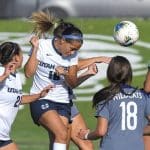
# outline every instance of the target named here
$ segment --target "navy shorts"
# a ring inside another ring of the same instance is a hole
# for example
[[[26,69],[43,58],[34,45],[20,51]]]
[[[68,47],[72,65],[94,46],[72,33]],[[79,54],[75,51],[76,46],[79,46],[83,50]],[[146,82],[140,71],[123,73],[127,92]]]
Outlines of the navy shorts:
[[[31,116],[35,124],[40,125],[39,122],[39,118],[40,120],[41,115],[50,110],[56,110],[58,114],[67,118],[70,123],[71,119],[71,107],[69,103],[59,103],[51,101],[46,99],[41,99],[43,100],[38,100],[31,103],[30,104],[30,108]]]
[[[72,121],[74,117],[79,114],[79,112],[75,104],[73,102],[73,105],[71,107],[71,119]]]
[[[0,148],[7,145],[12,143],[14,141],[10,140],[4,141],[0,140]]]

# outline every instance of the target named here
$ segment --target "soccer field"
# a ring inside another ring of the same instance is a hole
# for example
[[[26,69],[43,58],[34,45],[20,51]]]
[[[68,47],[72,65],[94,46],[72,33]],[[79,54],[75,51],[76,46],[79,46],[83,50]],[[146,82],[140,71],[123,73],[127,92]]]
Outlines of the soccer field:
[[[70,21],[77,25],[82,30],[85,35],[86,40],[82,49],[81,47],[80,57],[88,57],[100,55],[123,55],[128,57],[132,62],[134,73],[134,78],[133,83],[135,86],[142,87],[143,85],[147,65],[150,61],[149,62],[150,52],[150,39],[149,37],[150,33],[149,29],[150,23],[149,19],[144,20],[140,18],[130,19],[127,18],[123,19],[118,19],[71,19],[67,20]],[[20,110],[13,126],[11,135],[13,140],[16,141],[20,148],[20,150],[48,150],[48,136],[46,132],[42,128],[37,126],[33,124],[30,114],[28,104],[21,110]],[[91,101],[93,93],[97,91],[98,89],[106,84],[105,77],[105,67],[104,69],[99,66],[100,73],[91,79],[86,82],[87,83],[82,85],[78,88],[74,90],[77,95],[77,99],[76,103],[80,111],[83,115],[90,129],[94,129],[96,120],[94,117],[94,111],[91,106]],[[113,28],[115,24],[122,20],[130,20],[134,22],[138,26],[140,33],[140,37],[139,41],[135,45],[130,48],[123,48],[114,42],[112,36],[113,32]],[[18,34],[14,33],[31,33],[32,26],[25,20],[0,20],[0,43],[7,40],[11,41],[12,40],[17,42],[22,45],[22,48],[29,48],[29,45],[26,43],[22,43],[22,38],[25,34],[18,38]],[[28,92],[31,85],[31,80],[25,80],[24,86],[23,88],[24,92]],[[77,147],[72,143],[69,150],[77,150]],[[95,150],[98,150],[99,141],[94,141],[95,146]],[[24,51],[24,54],[27,55],[27,51]]]

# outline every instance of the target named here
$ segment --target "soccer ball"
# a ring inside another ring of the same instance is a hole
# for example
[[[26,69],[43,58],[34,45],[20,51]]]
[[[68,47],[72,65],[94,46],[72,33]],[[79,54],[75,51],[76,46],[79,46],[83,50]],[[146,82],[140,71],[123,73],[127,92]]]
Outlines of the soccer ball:
[[[113,36],[115,41],[121,45],[123,46],[127,46],[125,47],[133,45],[138,39],[139,37],[139,31],[137,27],[133,22],[129,21],[123,21],[119,22],[119,23],[115,25],[114,30],[114,34]]]

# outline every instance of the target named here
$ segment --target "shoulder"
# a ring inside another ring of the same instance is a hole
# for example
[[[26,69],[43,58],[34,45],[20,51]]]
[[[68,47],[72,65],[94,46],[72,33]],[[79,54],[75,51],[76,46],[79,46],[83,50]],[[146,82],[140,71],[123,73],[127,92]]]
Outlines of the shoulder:
[[[48,45],[52,45],[52,39],[39,39],[39,45],[46,45],[44,44]]]
[[[52,42],[52,39],[40,39],[39,42],[39,49],[43,51],[44,50],[45,51],[49,51],[49,53],[51,49],[51,51],[54,50]]]
[[[2,76],[5,70],[6,69],[2,66],[0,66],[0,76]]]

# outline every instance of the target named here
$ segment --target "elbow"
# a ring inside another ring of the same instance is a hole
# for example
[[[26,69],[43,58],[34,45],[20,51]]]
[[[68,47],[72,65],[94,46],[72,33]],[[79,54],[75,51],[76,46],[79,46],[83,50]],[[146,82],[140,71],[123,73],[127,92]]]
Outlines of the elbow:
[[[77,87],[75,84],[71,84],[70,87],[73,89]]]
[[[107,131],[104,129],[99,130],[97,132],[97,136],[99,137],[103,137],[106,133]]]
[[[28,78],[32,77],[30,75],[25,73],[25,77]]]
[[[28,72],[25,70],[24,71],[25,77],[28,78],[32,77],[32,75]]]
[[[73,89],[77,87],[77,85],[78,87],[77,82],[69,82],[68,84],[71,89]]]

